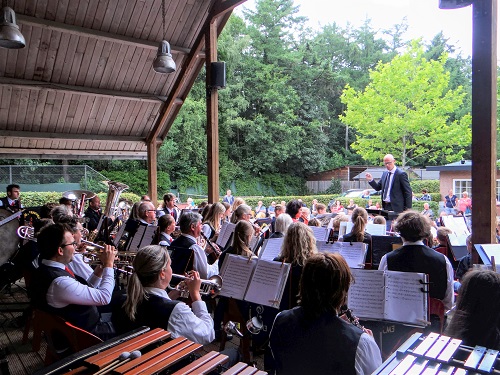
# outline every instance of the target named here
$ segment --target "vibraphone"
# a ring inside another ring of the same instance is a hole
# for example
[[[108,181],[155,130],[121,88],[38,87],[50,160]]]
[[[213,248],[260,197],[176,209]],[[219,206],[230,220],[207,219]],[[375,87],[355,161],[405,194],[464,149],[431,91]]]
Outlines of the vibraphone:
[[[137,335],[128,340],[120,340],[113,346],[107,345],[105,350],[99,350],[99,346],[92,347],[90,351],[87,351],[87,355],[81,355],[77,353],[78,361],[72,361],[68,364],[62,361],[51,366],[49,373],[54,374],[81,375],[96,374],[100,375],[115,374],[137,375],[142,374],[156,374],[165,373],[178,375],[199,374],[207,374],[215,371],[227,375],[262,375],[266,373],[244,363],[239,363],[230,368],[224,367],[228,360],[228,356],[214,351],[208,353],[194,360],[195,353],[201,349],[202,345],[193,342],[183,337],[171,339],[171,334],[163,329],[157,328]]]
[[[500,363],[498,359],[499,351],[479,346],[473,347],[461,345],[461,340],[455,339],[435,333],[431,333],[426,337],[422,337],[422,333],[415,333],[372,374],[381,375],[412,375],[416,374],[429,375],[451,375],[500,374]]]

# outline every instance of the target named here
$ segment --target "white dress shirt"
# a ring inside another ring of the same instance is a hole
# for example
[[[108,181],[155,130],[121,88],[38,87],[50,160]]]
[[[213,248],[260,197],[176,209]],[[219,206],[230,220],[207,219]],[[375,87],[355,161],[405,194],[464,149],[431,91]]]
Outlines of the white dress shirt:
[[[103,306],[110,303],[114,286],[114,274],[113,269],[106,266],[103,270],[102,280],[98,289],[85,285],[70,276],[60,276],[53,280],[47,292],[46,300],[49,305],[55,308],[62,308],[72,304],[94,306]],[[65,269],[65,265],[55,261],[43,259],[42,263],[50,267]]]
[[[447,276],[447,285],[445,295],[442,301],[446,309],[448,310],[452,308],[454,301],[454,291],[453,287],[454,281],[454,273],[453,268],[447,257],[443,255],[444,259],[445,257]],[[379,266],[378,270],[388,270],[387,266],[387,262],[386,255],[384,255],[381,260]],[[423,242],[421,241],[412,242],[408,241],[404,241],[402,246],[409,245],[420,245],[425,246]]]
[[[83,253],[74,253],[73,259],[67,266],[74,274],[79,276],[86,280],[88,284],[94,288],[98,288],[100,284],[102,279],[94,274],[94,271],[90,265],[84,261]]]
[[[191,239],[191,240],[195,242],[190,248],[193,252],[194,255],[193,260],[193,269],[199,273],[201,279],[207,279],[215,275],[219,274],[218,262],[214,262],[212,265],[208,265],[207,256],[204,250],[197,244],[196,240],[193,236],[185,234],[181,234]]]
[[[214,323],[207,309],[205,301],[194,301],[190,307],[184,303],[177,303],[174,308],[169,318],[167,330],[171,333],[173,338],[183,336],[190,340],[203,345],[211,343],[215,339]],[[153,287],[144,287],[146,292],[166,299],[171,300],[165,290]]]
[[[382,364],[382,360],[380,350],[372,336],[371,336],[366,333],[362,333],[357,347],[355,359],[355,370],[357,375],[367,375],[371,374]]]

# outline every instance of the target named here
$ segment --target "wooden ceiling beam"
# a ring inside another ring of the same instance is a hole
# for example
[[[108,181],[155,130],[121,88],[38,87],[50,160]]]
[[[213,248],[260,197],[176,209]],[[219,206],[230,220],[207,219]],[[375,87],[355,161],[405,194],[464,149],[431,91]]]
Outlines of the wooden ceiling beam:
[[[154,103],[161,104],[165,102],[167,98],[162,96],[157,96],[148,94],[144,94],[129,92],[104,89],[85,87],[39,81],[0,77],[0,85],[23,88],[27,88],[31,90],[44,90],[58,92],[72,93],[81,95],[96,96],[111,98]],[[182,99],[175,98],[176,102],[182,103]]]
[[[107,160],[112,159],[134,159],[147,160],[147,152],[135,151],[120,151],[98,150],[81,150],[59,149],[35,149],[23,148],[21,151],[17,148],[10,148],[0,147],[0,153],[3,159],[26,158],[28,155],[30,159],[61,159],[61,158],[73,160],[98,159],[103,159]]]
[[[25,138],[33,140],[37,140],[56,139],[68,141],[86,141],[107,142],[138,143],[145,144],[145,137],[122,136],[118,135],[108,135],[86,134],[58,133],[33,132],[27,131],[18,131],[0,130],[0,139],[6,137]],[[155,143],[160,143],[163,141],[158,138]]]
[[[16,12],[16,19],[19,24],[51,30],[69,34],[92,38],[142,48],[156,51],[158,48],[159,42],[140,39],[114,34],[92,29],[84,28],[79,26],[71,25],[34,17],[24,15]],[[179,46],[171,45],[171,53],[176,54],[185,55],[189,54],[190,50]],[[199,57],[205,58],[203,52]]]

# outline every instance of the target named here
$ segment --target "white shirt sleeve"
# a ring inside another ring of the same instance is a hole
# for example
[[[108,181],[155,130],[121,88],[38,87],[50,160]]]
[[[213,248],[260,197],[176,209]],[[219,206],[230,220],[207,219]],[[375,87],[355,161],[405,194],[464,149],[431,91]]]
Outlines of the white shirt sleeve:
[[[378,270],[387,270],[387,262],[386,255],[384,255],[381,259],[379,265]]]
[[[193,269],[199,272],[201,279],[207,279],[212,276],[219,274],[218,263],[217,261],[210,265],[208,264],[207,257],[204,250],[199,246],[195,244],[191,246],[194,254],[193,261]]]
[[[212,231],[209,224],[205,223],[204,225],[203,223],[202,230],[204,235],[208,238],[210,238],[211,233]]]
[[[453,286],[454,282],[454,273],[453,268],[449,260],[446,256],[442,255],[445,259],[446,263],[447,277],[447,286],[444,299],[443,298],[443,303],[446,309],[448,310],[452,308],[454,303],[454,290]]]
[[[355,366],[356,374],[361,375],[367,375],[371,374],[382,364],[382,360],[380,350],[374,340],[369,334],[363,333],[361,336],[357,347],[355,359]]]
[[[102,306],[110,303],[114,286],[114,270],[109,267],[103,268],[102,280],[98,289],[85,285],[73,278],[64,276],[58,277],[52,281],[47,293],[47,303],[51,306],[57,308],[62,308],[70,304],[94,306]]]
[[[203,345],[208,344],[214,340],[215,336],[214,327],[214,323],[208,311],[204,301],[194,301],[191,306],[192,310],[184,303],[178,303],[174,308],[168,322],[168,331],[171,332],[173,338],[181,336],[185,337],[190,340]]]

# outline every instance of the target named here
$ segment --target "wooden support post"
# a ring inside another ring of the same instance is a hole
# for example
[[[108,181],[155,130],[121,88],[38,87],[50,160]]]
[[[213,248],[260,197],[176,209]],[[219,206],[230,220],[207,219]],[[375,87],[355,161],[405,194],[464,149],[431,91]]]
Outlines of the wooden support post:
[[[473,2],[473,35],[472,58],[472,195],[473,203],[472,228],[473,244],[495,243],[496,193],[496,184],[497,170],[496,163],[497,155],[496,151],[497,129],[496,120],[497,112],[497,0],[481,0]],[[473,252],[473,263],[478,263],[478,254]]]
[[[156,141],[152,140],[147,143],[147,150],[148,172],[148,194],[156,208],[157,205],[158,194],[157,191],[157,148]]]
[[[207,155],[208,187],[208,203],[214,203],[219,201],[219,142],[218,119],[218,89],[211,87],[212,78],[211,73],[211,63],[217,61],[217,19],[213,19],[205,37],[206,53],[206,76],[207,108]]]

